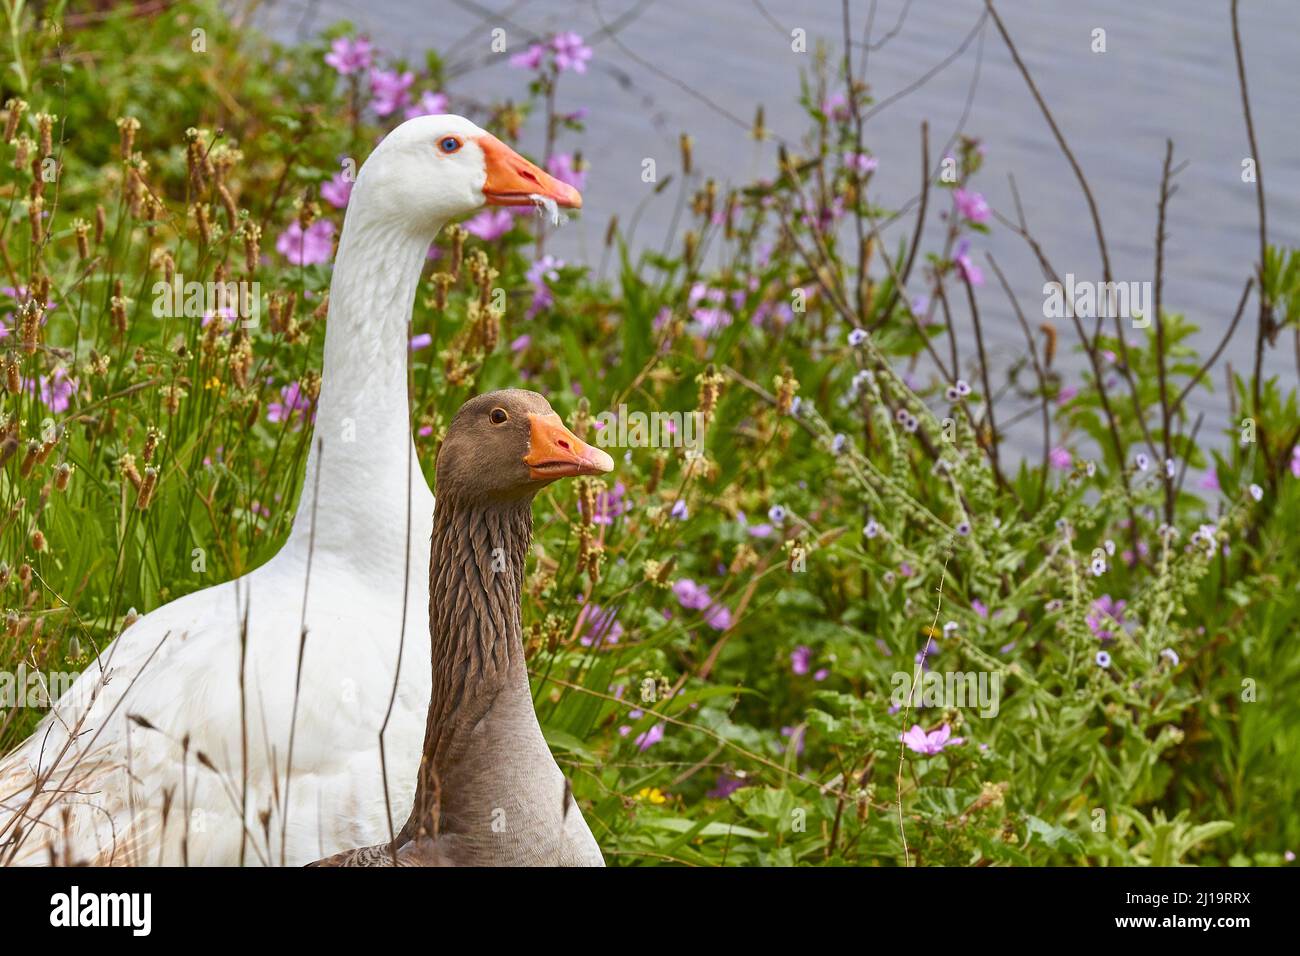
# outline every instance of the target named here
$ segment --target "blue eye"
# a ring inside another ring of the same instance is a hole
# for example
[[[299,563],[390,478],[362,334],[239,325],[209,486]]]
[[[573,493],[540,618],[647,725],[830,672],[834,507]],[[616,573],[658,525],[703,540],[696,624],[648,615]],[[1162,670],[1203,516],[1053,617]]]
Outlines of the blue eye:
[[[460,149],[462,145],[461,141],[457,138],[453,136],[443,137],[438,144],[441,151],[448,154],[453,153]]]

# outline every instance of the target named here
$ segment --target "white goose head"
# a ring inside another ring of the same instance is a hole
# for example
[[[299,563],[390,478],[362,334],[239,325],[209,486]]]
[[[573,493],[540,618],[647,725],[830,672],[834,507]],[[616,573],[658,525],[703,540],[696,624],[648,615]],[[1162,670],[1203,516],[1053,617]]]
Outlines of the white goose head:
[[[488,132],[463,117],[451,114],[423,116],[408,120],[388,134],[365,161],[357,178],[348,212],[397,223],[418,236],[432,238],[441,226],[453,219],[473,213],[485,205],[524,206],[535,204],[534,196],[546,198],[565,208],[581,208],[582,200],[577,190],[546,173]]]

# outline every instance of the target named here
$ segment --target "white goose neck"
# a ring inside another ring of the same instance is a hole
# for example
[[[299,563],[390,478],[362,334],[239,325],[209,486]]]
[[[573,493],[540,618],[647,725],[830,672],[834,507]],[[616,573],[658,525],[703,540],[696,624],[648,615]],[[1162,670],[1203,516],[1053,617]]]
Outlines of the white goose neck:
[[[415,540],[431,521],[432,500],[415,455],[411,437],[407,374],[409,322],[422,267],[436,229],[423,235],[368,214],[359,189],[352,196],[340,240],[331,282],[321,387],[304,481],[289,545],[303,550],[310,545],[314,559],[343,560],[381,577],[405,567],[408,521]],[[427,548],[427,543],[412,540],[412,552]]]

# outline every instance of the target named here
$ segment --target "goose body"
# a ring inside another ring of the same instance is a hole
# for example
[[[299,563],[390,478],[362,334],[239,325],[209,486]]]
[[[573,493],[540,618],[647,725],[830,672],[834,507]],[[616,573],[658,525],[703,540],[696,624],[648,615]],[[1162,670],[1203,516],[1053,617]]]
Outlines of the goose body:
[[[301,864],[344,848],[386,840],[411,810],[429,695],[429,547],[435,501],[419,467],[410,435],[406,368],[411,308],[429,245],[443,224],[487,204],[524,205],[541,196],[575,208],[581,198],[472,123],[457,116],[427,116],[408,121],[388,135],[362,167],[349,202],[332,279],[321,391],[303,489],[290,538],[271,560],[244,577],[195,592],[150,612],[127,628],[54,706],[33,735],[0,763],[0,863],[86,862],[100,864]]]

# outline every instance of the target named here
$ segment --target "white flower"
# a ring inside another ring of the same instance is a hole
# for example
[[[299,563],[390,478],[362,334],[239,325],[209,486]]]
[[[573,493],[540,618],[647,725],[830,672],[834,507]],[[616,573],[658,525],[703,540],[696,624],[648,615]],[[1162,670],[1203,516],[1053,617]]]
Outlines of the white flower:
[[[1113,557],[1116,552],[1116,543],[1111,539],[1106,539],[1104,543],[1104,547],[1108,555]]]
[[[1097,666],[1104,668],[1109,668],[1111,664],[1111,656],[1105,651],[1098,651],[1095,658]]]
[[[955,385],[955,387],[959,395],[964,397],[971,393],[971,386],[963,380],[958,380]]]
[[[1160,656],[1168,661],[1174,666],[1178,666],[1180,659],[1178,654],[1172,648],[1165,648],[1160,652]]]
[[[855,347],[862,344],[867,339],[867,334],[865,330],[856,328],[851,330],[848,336],[848,344]]]
[[[1261,501],[1263,496],[1263,489],[1257,484],[1252,483],[1249,487],[1249,492],[1252,498],[1257,502]]]
[[[1149,466],[1149,460],[1146,454],[1142,453],[1138,453],[1135,458],[1135,466],[1141,471],[1146,471]]]
[[[869,539],[873,539],[879,535],[882,529],[878,522],[872,519],[865,524],[863,531],[864,535]]]
[[[1167,458],[1165,461],[1165,468],[1166,476],[1171,479],[1175,477],[1176,472],[1175,463],[1172,458]]]
[[[1093,575],[1099,577],[1104,574],[1107,569],[1106,561],[1100,557],[1096,557],[1091,563],[1091,570]]]

